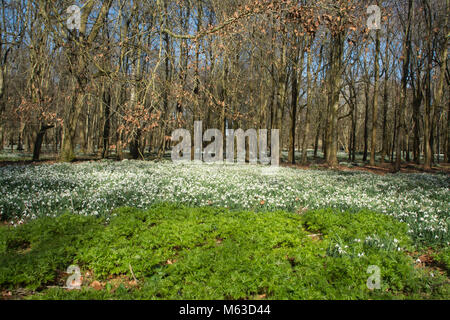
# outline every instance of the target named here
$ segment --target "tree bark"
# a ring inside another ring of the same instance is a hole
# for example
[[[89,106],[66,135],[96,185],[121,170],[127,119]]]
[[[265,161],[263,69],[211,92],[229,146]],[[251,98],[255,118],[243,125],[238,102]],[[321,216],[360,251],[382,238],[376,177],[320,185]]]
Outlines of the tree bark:
[[[38,161],[40,157],[41,149],[43,140],[45,136],[46,131],[54,127],[54,125],[48,125],[42,124],[38,133],[34,144],[33,155],[32,161]]]
[[[376,146],[377,142],[376,140],[377,136],[377,132],[378,110],[378,102],[379,80],[379,63],[378,58],[379,60],[380,46],[380,34],[379,30],[376,30],[376,38],[375,59],[375,63],[374,74],[375,78],[374,82],[374,92],[372,110],[372,125],[371,146],[371,150],[370,165],[373,166],[375,165]]]
[[[338,119],[339,101],[341,85],[341,78],[342,64],[344,41],[344,34],[340,32],[333,36],[331,52],[331,57],[330,61],[331,65],[331,73],[329,90],[331,90],[331,98],[329,102],[330,111],[330,124],[327,151],[327,164],[331,167],[336,167],[338,163],[337,153],[338,149]]]
[[[102,98],[104,114],[103,129],[102,137],[103,147],[101,156],[103,159],[107,157],[109,153],[109,145],[110,133],[111,121],[110,117],[111,113],[110,114],[111,108],[111,97],[110,90],[108,87],[104,88]]]
[[[408,16],[405,30],[403,46],[402,54],[403,58],[403,62],[401,86],[400,102],[398,107],[397,130],[397,138],[395,150],[396,152],[396,158],[394,166],[394,171],[396,172],[400,171],[401,165],[401,143],[405,134],[404,133],[403,118],[404,120],[403,114],[406,109],[407,93],[407,80],[409,73],[410,56],[411,46],[411,40],[410,31],[412,15],[412,8],[413,2],[412,0],[408,0]]]
[[[69,162],[75,160],[75,148],[77,128],[81,111],[83,107],[84,94],[89,80],[89,75],[88,64],[85,59],[86,55],[85,53],[91,49],[102,25],[111,7],[113,0],[105,0],[102,4],[97,17],[88,36],[86,32],[87,28],[88,18],[92,11],[95,3],[93,1],[87,3],[82,12],[79,35],[69,46],[68,56],[72,65],[70,70],[76,81],[76,85],[73,91],[73,101],[65,117],[61,150],[60,160],[64,162]],[[40,11],[46,21],[48,21],[48,13],[44,11],[46,7],[44,1],[40,0]],[[50,30],[53,26],[48,26]]]
[[[312,107],[312,76],[311,72],[312,58],[312,41],[310,41],[309,46],[307,62],[307,101],[306,106],[305,125],[304,136],[302,144],[302,157],[301,161],[303,165],[307,165],[307,154],[308,144],[307,144],[310,128],[310,111]]]

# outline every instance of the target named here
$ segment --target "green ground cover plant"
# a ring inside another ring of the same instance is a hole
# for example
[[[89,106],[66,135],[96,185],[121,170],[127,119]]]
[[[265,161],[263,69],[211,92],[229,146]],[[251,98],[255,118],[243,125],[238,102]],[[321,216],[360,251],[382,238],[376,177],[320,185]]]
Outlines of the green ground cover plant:
[[[145,210],[126,208],[115,209],[109,217],[98,217],[66,214],[53,218],[41,218],[16,227],[4,226],[0,228],[0,290],[13,291],[23,287],[29,290],[28,299],[404,299],[416,298],[444,299],[449,297],[448,277],[426,268],[418,268],[409,253],[413,244],[406,224],[386,215],[366,210],[356,212],[333,209],[310,210],[300,214],[285,211],[261,212],[210,207],[194,208],[171,204],[160,204]],[[82,289],[69,291],[63,288],[68,275],[64,273],[70,264],[79,265],[84,279]],[[379,266],[381,273],[381,289],[369,290],[366,283],[370,275],[367,270],[370,265]],[[94,289],[89,286],[95,281],[102,287]]]

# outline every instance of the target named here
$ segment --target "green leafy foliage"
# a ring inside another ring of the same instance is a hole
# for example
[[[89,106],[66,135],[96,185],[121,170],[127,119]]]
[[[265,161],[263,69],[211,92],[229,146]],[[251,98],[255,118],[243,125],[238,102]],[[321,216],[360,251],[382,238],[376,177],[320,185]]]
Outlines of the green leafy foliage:
[[[354,213],[331,210],[312,211],[302,215],[280,211],[268,212],[233,211],[217,208],[188,208],[176,205],[162,204],[145,211],[128,208],[117,209],[111,216],[110,221],[100,218],[65,215],[55,218],[43,218],[15,228],[0,228],[0,289],[13,289],[23,285],[39,291],[31,299],[295,299],[448,298],[448,285],[434,285],[446,281],[445,277],[437,276],[431,277],[425,272],[414,268],[414,261],[404,251],[411,243],[405,225],[388,216],[367,211]],[[45,288],[53,284],[64,285],[65,278],[59,273],[72,264],[80,265],[83,274],[89,272],[105,286],[98,292],[85,283],[81,291],[70,291],[60,288]],[[367,267],[377,265],[381,271],[381,289],[372,291],[367,288]],[[111,278],[125,277],[129,280],[136,276],[138,287],[131,287],[125,282],[116,287],[110,284]]]
[[[46,218],[39,219],[15,228],[0,228],[0,236],[0,282],[0,287],[26,286],[32,289],[37,289],[46,284],[54,283],[60,273],[65,271],[70,264],[80,248],[92,241],[95,231],[102,228],[102,220],[92,217],[84,217],[71,214],[64,214],[56,219]]]
[[[448,276],[450,273],[450,247],[447,247],[435,254],[434,258],[438,264],[439,263],[446,271]]]

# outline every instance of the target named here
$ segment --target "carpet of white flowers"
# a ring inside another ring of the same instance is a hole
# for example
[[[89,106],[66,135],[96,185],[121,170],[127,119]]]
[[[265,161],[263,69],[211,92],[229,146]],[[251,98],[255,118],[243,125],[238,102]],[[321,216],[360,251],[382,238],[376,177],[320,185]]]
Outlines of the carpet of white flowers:
[[[450,245],[450,237],[448,231],[450,224],[450,178],[446,175],[416,174],[390,174],[383,176],[357,171],[302,170],[281,168],[271,174],[266,174],[266,168],[258,166],[214,165],[192,163],[179,165],[169,162],[155,162],[125,161],[121,162],[103,161],[74,164],[62,164],[31,166],[7,166],[0,169],[0,213],[3,219],[15,224],[42,216],[53,216],[68,211],[84,215],[108,215],[117,207],[126,206],[146,208],[157,202],[174,202],[192,206],[216,206],[234,209],[269,210],[284,210],[294,212],[310,209],[327,208],[336,208],[344,210],[357,210],[365,208],[390,215],[408,224],[411,235],[417,243]]]

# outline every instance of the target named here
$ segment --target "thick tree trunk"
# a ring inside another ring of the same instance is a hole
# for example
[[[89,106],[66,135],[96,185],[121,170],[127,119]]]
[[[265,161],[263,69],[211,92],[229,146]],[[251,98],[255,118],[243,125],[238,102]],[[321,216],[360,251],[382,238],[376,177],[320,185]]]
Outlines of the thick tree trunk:
[[[64,123],[62,135],[62,139],[60,160],[64,162],[72,162],[75,158],[75,149],[77,128],[81,112],[83,107],[84,95],[81,93],[75,93],[73,100]]]
[[[141,130],[138,129],[135,135],[133,140],[130,144],[130,153],[133,159],[143,158],[143,149],[141,145]],[[160,150],[161,152],[161,147]]]
[[[435,94],[433,104],[431,105],[429,118],[433,117],[437,120],[437,112],[440,107],[442,107],[442,100],[444,93],[444,82],[447,69],[448,49],[448,15],[446,15],[446,22],[444,27],[446,31],[444,34],[442,49],[440,58],[441,64],[440,73],[436,91]],[[432,123],[428,123],[429,127],[427,133],[428,135],[425,137],[429,145],[426,145],[427,149],[426,154],[427,158],[424,165],[425,169],[430,167],[434,152],[432,152],[434,143],[433,138],[432,122],[437,123],[438,126],[440,121],[428,121]],[[447,10],[449,5],[449,0],[447,0]],[[429,64],[428,68],[431,66]],[[431,84],[429,87],[431,88]]]
[[[34,145],[33,153],[33,157],[32,159],[33,161],[37,161],[39,160],[41,151],[42,143],[44,139],[46,131],[54,127],[54,125],[46,125],[42,124],[38,133],[37,134],[36,139]]]

